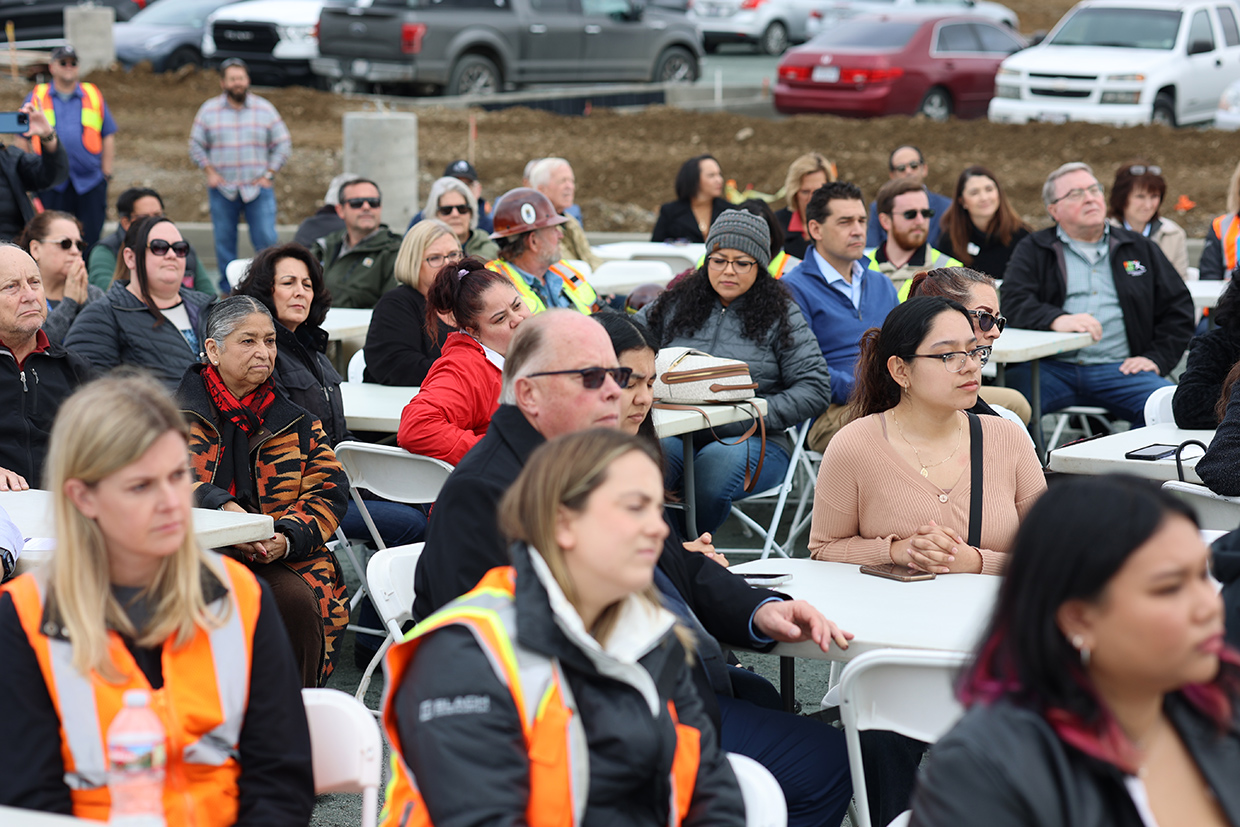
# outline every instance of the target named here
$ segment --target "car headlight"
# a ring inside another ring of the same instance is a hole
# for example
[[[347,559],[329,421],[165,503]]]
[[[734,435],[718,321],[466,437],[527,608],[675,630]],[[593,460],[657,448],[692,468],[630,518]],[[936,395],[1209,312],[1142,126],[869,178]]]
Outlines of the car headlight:
[[[1144,74],[1136,73],[1128,74],[1108,75],[1106,79],[1113,82],[1144,82],[1146,78]]]
[[[1100,104],[1135,104],[1139,103],[1141,94],[1139,90],[1129,91],[1103,91],[1100,98]]]
[[[1240,110],[1240,85],[1232,85],[1227,88],[1221,97],[1219,104],[1219,109],[1226,111],[1233,111]]]
[[[1010,85],[997,84],[996,87],[994,97],[998,98],[1015,99],[1020,99],[1020,92],[1019,87]]]
[[[313,40],[314,26],[276,26],[279,39],[293,42]]]
[[[1014,79],[1019,77],[1019,71],[1001,66],[997,69],[996,77],[1005,77]]]

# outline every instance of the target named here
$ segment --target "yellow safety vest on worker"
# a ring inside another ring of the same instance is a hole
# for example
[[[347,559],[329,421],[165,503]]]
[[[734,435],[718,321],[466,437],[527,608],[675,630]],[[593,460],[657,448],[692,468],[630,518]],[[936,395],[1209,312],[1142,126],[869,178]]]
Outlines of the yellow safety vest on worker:
[[[548,271],[560,277],[564,283],[564,292],[576,309],[587,315],[599,309],[598,296],[583,274],[566,260],[560,260],[550,266]],[[518,270],[508,262],[502,259],[495,259],[487,263],[486,267],[492,271],[508,276],[532,312],[539,313],[547,308],[541,299],[532,289]]]
[[[92,154],[99,156],[102,152],[102,131],[104,119],[104,100],[98,88],[93,84],[84,82],[79,84],[82,93],[81,122],[83,147]],[[43,83],[36,86],[32,94],[32,99],[43,112],[50,126],[56,127],[56,118],[49,84]],[[35,153],[41,153],[41,140],[36,136],[31,139],[32,148]]]
[[[1240,216],[1234,213],[1217,216],[1212,222],[1215,235],[1220,240],[1224,265],[1224,276],[1235,270],[1238,264],[1238,252],[1237,241],[1240,237]]]

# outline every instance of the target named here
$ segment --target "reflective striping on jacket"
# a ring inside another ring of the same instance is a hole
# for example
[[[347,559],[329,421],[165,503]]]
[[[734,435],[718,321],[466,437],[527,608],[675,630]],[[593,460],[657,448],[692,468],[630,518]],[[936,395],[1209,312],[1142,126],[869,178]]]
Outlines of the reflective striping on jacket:
[[[73,643],[60,637],[49,637],[41,627],[47,586],[33,575],[21,576],[3,588],[11,594],[20,621],[38,661],[61,724],[61,752],[76,817],[107,821],[111,803],[106,784],[106,730],[123,705],[123,693],[136,687],[151,692],[152,708],[164,723],[168,744],[164,806],[168,827],[223,827],[236,821],[240,770],[238,749],[248,698],[253,637],[261,602],[261,592],[255,577],[237,562],[220,557],[222,573],[213,568],[229,593],[208,607],[217,615],[227,606],[222,625],[210,630],[202,628],[182,647],[175,647],[170,639],[163,647],[164,686],[153,691],[118,633],[109,632],[109,656],[123,677],[121,684],[108,683],[95,672],[85,676],[72,667]]]
[[[79,83],[82,93],[81,122],[83,147],[92,154],[99,155],[102,151],[102,135],[104,108],[103,98],[97,87],[93,83]],[[32,99],[43,112],[50,126],[55,127],[56,119],[52,99],[49,93],[49,84],[44,83],[36,86],[32,94]],[[37,135],[31,138],[32,151],[41,154],[41,141]]]
[[[785,251],[781,250],[771,261],[768,267],[769,274],[776,279],[780,279],[784,273],[800,261]]]
[[[564,280],[564,292],[576,309],[587,315],[598,309],[598,296],[583,274],[565,260],[559,260],[548,269]],[[508,276],[532,312],[537,313],[545,310],[546,306],[514,266],[502,259],[495,259],[487,263],[486,267],[494,272]]]
[[[1213,222],[1213,229],[1216,236],[1220,240],[1224,264],[1224,276],[1236,269],[1240,256],[1237,243],[1240,239],[1240,215],[1218,215]],[[1226,230],[1223,229],[1225,220],[1227,220]]]

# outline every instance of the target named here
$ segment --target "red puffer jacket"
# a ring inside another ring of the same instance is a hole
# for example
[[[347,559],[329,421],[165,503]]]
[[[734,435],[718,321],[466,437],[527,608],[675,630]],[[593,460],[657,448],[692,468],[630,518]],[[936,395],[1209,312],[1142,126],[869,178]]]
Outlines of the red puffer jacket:
[[[484,436],[499,402],[502,370],[489,360],[481,344],[467,334],[456,332],[445,338],[441,355],[432,365],[417,395],[404,407],[397,436],[399,445],[409,452],[443,460],[454,465]]]

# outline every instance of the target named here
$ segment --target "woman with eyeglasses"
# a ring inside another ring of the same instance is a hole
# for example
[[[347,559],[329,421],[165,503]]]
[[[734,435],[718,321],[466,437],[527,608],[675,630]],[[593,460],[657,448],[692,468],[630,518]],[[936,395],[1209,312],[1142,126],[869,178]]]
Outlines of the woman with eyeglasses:
[[[694,449],[696,519],[698,531],[714,532],[729,515],[732,501],[777,485],[783,479],[790,459],[791,446],[781,432],[825,411],[830,399],[830,379],[820,346],[788,290],[767,272],[771,258],[770,233],[766,220],[743,210],[726,210],[710,226],[705,264],[640,310],[634,318],[648,327],[661,347],[688,347],[746,362],[758,396],[767,400],[765,454],[758,434],[737,442],[749,423],[739,423],[700,433]],[[666,479],[669,490],[681,490],[683,470],[683,444],[679,436],[662,441],[667,461]]]
[[[54,210],[47,210],[34,216],[13,242],[28,252],[38,265],[49,312],[42,328],[50,341],[61,344],[74,320],[82,308],[105,295],[103,290],[90,284],[84,254],[88,244],[82,239],[82,225],[76,217],[68,213]]]
[[[417,395],[403,409],[396,442],[411,453],[438,458],[455,465],[486,434],[492,415],[498,406],[504,358],[517,327],[532,314],[508,278],[486,268],[482,259],[472,257],[442,266],[427,293],[424,324],[429,327],[444,317],[454,318],[460,329],[443,337],[442,354],[429,369]]]
[[[1011,205],[994,174],[985,167],[975,165],[965,169],[958,178],[954,199],[940,220],[940,234],[935,246],[942,253],[956,259],[973,270],[999,277],[1003,276],[1013,249],[1030,232],[1030,228]]]
[[[394,276],[399,285],[383,295],[374,308],[364,347],[366,364],[363,381],[396,386],[420,386],[431,366],[441,355],[440,343],[453,328],[451,317],[437,317],[428,323],[427,297],[437,273],[446,266],[459,263],[464,255],[456,234],[448,224],[435,219],[425,219],[413,226],[405,235],[394,264]]]
[[[999,298],[995,280],[986,274],[967,267],[952,267],[920,272],[910,282],[909,296],[940,296],[957,302],[963,306],[972,318],[975,334],[980,344],[992,347],[999,338],[1006,325],[1006,320],[999,312]],[[1000,406],[1014,413],[1028,426],[1032,416],[1032,406],[1018,390],[998,386],[984,385],[979,388],[977,404],[970,410],[978,415],[995,415],[992,404]]]
[[[135,220],[127,231],[112,286],[102,299],[80,310],[65,339],[65,348],[89,360],[101,372],[124,364],[148,369],[170,389],[175,389],[188,366],[197,362],[203,347],[205,318],[216,298],[183,286],[189,245],[169,218],[151,216]]]
[[[479,257],[486,262],[498,257],[498,246],[485,231],[478,227],[479,209],[476,197],[470,188],[458,178],[449,176],[437,179],[432,185],[422,215],[424,220],[438,219],[450,227],[466,255]]]
[[[723,196],[725,181],[718,161],[712,155],[699,155],[687,160],[678,171],[674,184],[676,200],[662,205],[650,241],[680,241],[694,243],[702,243],[714,222],[722,212],[731,209],[731,205]]]
[[[1117,169],[1114,183],[1110,193],[1108,217],[1112,225],[1123,227],[1148,238],[1161,249],[1181,277],[1187,280],[1189,263],[1186,232],[1172,221],[1158,214],[1166,192],[1166,184],[1161,168],[1138,159]]]

